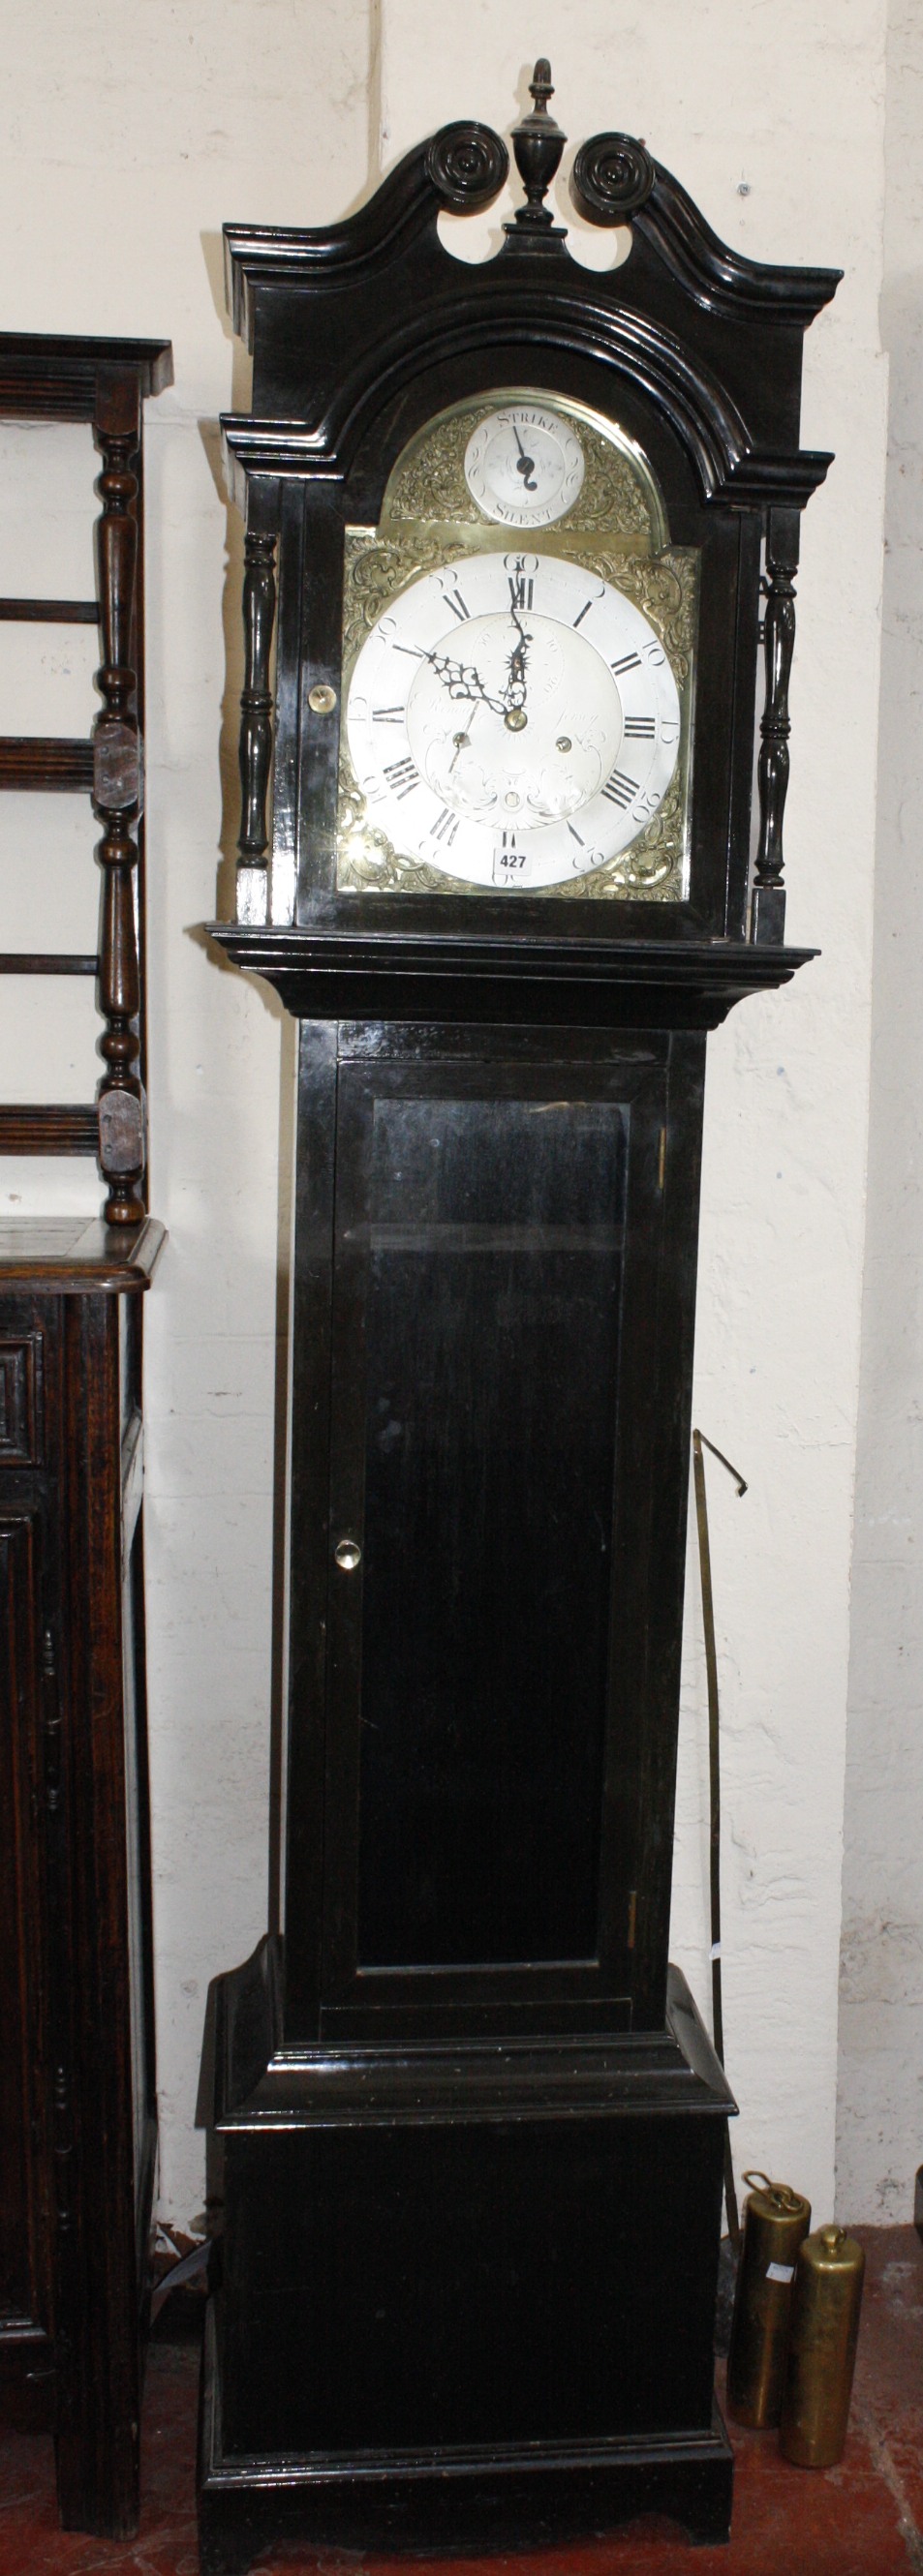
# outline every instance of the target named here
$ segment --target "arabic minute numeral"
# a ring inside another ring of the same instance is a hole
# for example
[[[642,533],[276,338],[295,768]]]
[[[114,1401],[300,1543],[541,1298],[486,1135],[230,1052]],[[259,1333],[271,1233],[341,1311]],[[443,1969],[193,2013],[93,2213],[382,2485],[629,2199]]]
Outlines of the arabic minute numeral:
[[[657,725],[653,716],[643,716],[641,717],[626,717],[624,723],[624,737],[633,739],[654,740]]]
[[[636,652],[630,652],[612,663],[611,667],[617,677],[632,669],[637,669],[641,667],[640,655]]]
[[[630,806],[638,792],[640,782],[616,768],[602,789],[602,795],[624,810]]]
[[[391,790],[401,800],[416,789],[420,783],[419,774],[413,760],[408,756],[384,766],[384,776],[388,779]]]

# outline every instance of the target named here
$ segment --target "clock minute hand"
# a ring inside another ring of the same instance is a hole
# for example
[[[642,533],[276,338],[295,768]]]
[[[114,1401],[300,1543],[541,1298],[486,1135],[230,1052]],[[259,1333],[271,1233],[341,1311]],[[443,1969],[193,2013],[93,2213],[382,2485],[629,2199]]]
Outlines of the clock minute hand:
[[[504,710],[508,718],[512,711],[524,712],[526,697],[526,666],[529,645],[532,639],[525,631],[517,608],[513,602],[510,613],[517,632],[518,640],[508,659],[508,676],[505,693]]]
[[[514,435],[519,452],[516,462],[516,470],[523,478],[525,489],[529,491],[537,490],[537,484],[534,478],[534,460],[526,454],[514,421],[513,425]]]

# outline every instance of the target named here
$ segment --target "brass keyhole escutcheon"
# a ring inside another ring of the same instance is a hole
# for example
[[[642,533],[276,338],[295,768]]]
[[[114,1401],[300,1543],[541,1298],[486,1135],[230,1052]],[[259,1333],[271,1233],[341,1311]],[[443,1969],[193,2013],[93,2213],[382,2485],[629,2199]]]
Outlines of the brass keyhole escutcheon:
[[[351,1573],[357,1569],[361,1561],[361,1548],[355,1540],[345,1537],[337,1545],[335,1551],[335,1562],[340,1569]]]

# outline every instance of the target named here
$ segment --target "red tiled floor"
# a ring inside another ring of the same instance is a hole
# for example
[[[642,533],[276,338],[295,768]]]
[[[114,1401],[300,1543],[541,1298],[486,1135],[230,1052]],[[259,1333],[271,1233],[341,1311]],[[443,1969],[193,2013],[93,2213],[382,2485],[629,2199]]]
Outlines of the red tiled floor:
[[[486,2560],[413,2562],[414,2576],[608,2576],[608,2570],[637,2569],[637,2576],[923,2576],[923,2250],[910,2227],[863,2231],[868,2268],[851,2427],[845,2457],[838,2469],[819,2474],[792,2468],[781,2459],[774,2434],[756,2435],[731,2427],[737,2460],[733,2532],[729,2547],[694,2551],[665,2525],[641,2524],[580,2546]],[[150,2354],[144,2419],[143,2506],[140,2536],[132,2543],[111,2543],[57,2531],[50,2442],[38,2436],[9,2435],[0,2450],[0,2576],[176,2576],[198,2576],[193,2484],[198,2361],[193,2348],[157,2343]],[[260,2576],[351,2576],[394,2576],[395,2560],[333,2549],[315,2553],[272,2552],[259,2561]]]

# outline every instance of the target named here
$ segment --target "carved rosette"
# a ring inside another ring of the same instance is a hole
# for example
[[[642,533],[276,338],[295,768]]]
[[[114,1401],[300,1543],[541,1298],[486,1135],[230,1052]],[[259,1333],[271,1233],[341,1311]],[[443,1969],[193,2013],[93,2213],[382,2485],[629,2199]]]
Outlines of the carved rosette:
[[[427,174],[444,208],[461,215],[477,213],[492,203],[506,182],[509,170],[509,157],[504,142],[491,128],[476,122],[460,120],[444,127],[433,137],[426,154]]]
[[[587,140],[576,153],[569,187],[575,208],[590,223],[601,227],[625,224],[644,205],[652,190],[656,175],[654,163],[644,144],[632,137],[616,132],[602,133]]]

